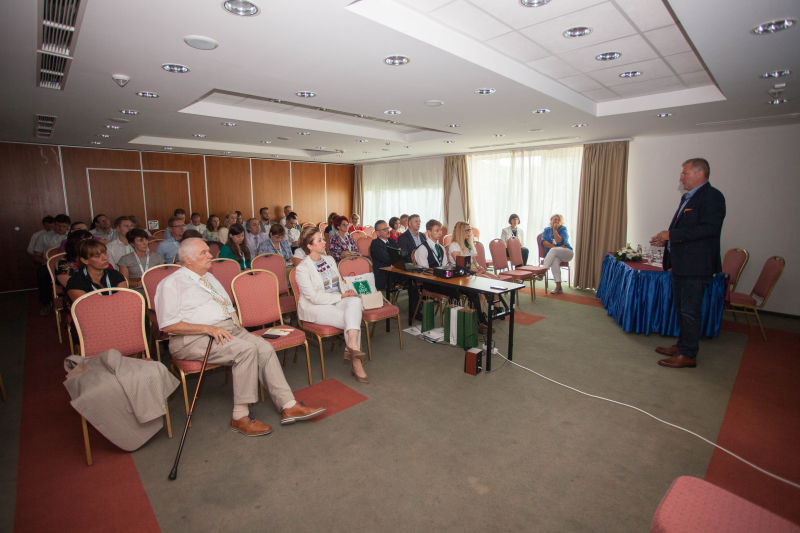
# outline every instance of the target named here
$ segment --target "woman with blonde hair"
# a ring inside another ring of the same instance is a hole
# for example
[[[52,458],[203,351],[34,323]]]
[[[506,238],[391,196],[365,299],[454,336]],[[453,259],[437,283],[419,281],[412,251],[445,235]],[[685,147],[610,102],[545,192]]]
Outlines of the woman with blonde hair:
[[[351,224],[348,230],[349,232],[358,231],[364,231],[364,227],[360,225],[360,219],[359,215],[354,213],[351,217]]]
[[[543,266],[550,269],[557,288],[550,292],[553,294],[558,294],[562,293],[561,280],[561,263],[571,261],[574,256],[574,252],[569,242],[569,235],[567,229],[563,224],[563,217],[559,214],[553,214],[550,219],[550,225],[542,232],[542,245],[545,249],[545,255]]]
[[[227,243],[229,232],[229,228],[233,225],[237,223],[237,219],[238,217],[236,211],[230,211],[226,213],[224,218],[222,222],[222,226],[219,230],[218,237],[218,242],[225,244]]]
[[[457,264],[457,257],[470,257],[471,269],[477,276],[499,279],[494,275],[489,273],[483,268],[473,259],[477,254],[471,226],[465,222],[459,220],[456,224],[453,230],[451,243],[448,247],[448,259],[451,264]],[[480,301],[482,309],[485,304],[485,297],[480,294]],[[503,310],[496,301],[494,306],[499,310]]]

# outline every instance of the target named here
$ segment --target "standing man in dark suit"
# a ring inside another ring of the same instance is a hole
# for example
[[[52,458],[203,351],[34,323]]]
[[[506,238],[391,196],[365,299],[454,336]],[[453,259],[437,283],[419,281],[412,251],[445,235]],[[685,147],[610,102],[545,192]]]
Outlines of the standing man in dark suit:
[[[385,271],[380,269],[392,266],[390,260],[388,252],[389,242],[388,237],[390,228],[385,220],[378,220],[375,224],[375,236],[370,245],[370,255],[372,260],[376,286],[377,290],[387,290],[387,285],[386,280],[387,276]]]
[[[686,161],[683,165],[680,181],[686,191],[668,229],[654,236],[651,241],[655,246],[666,246],[663,264],[664,270],[671,270],[674,306],[678,313],[680,332],[677,344],[667,348],[657,348],[656,352],[669,357],[658,361],[659,365],[672,368],[695,367],[701,333],[703,296],[714,274],[721,272],[720,238],[726,207],[724,195],[708,183],[710,172],[709,163],[704,159],[696,158]]]
[[[426,238],[425,234],[420,232],[421,221],[420,216],[416,214],[412,214],[408,219],[408,229],[402,233],[398,239],[398,246],[403,251],[406,256],[406,261],[411,263],[412,252],[418,248]],[[419,295],[416,283],[411,283],[409,293],[409,315],[417,306]],[[414,318],[417,320],[422,320],[420,312],[418,316]]]

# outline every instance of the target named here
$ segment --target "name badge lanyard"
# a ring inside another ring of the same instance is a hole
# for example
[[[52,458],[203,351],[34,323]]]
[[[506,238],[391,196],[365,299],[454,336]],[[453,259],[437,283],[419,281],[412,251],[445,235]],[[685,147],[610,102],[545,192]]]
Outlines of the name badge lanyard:
[[[326,287],[332,287],[333,281],[333,275],[329,265],[325,261],[323,268],[320,272],[325,279],[322,284]],[[337,280],[338,282],[338,277]]]
[[[149,269],[149,262],[150,254],[149,249],[146,253],[146,261],[144,269],[139,259],[139,258],[135,252],[134,251],[134,256],[140,269],[142,276],[145,272],[145,271]]]
[[[96,286],[91,277],[90,277],[86,268],[84,268],[84,274],[90,281],[91,286],[93,290],[99,290],[103,289],[102,285]],[[107,271],[105,276],[106,282],[106,288],[110,288],[110,282],[109,277]],[[113,291],[108,291],[108,294],[103,295],[111,295]]]

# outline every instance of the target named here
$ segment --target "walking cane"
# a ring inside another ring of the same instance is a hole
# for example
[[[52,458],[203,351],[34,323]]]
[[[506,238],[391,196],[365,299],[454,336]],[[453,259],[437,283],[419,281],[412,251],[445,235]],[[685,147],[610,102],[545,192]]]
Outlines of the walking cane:
[[[191,421],[195,404],[205,369],[212,345],[214,341],[214,337],[210,337],[198,380],[197,387],[195,391],[192,403],[188,414],[186,423],[180,443],[174,465],[168,477],[171,480],[175,480],[177,476],[177,471],[179,462],[189,426]]]

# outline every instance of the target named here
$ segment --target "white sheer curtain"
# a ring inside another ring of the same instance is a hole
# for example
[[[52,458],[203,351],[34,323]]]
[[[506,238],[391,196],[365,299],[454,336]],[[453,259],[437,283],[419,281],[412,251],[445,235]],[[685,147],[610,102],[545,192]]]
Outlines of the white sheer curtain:
[[[400,162],[369,164],[363,165],[363,180],[364,212],[361,219],[364,224],[373,224],[380,219],[388,221],[393,216],[399,216],[403,214],[420,214],[424,230],[424,223],[431,219],[441,220],[443,215],[443,183],[444,159],[440,157]]]
[[[549,224],[550,217],[557,213],[564,217],[564,223],[570,233],[570,241],[574,248],[580,192],[580,181],[583,146],[559,148],[513,151],[498,153],[467,155],[472,219],[471,224],[480,230],[480,239],[488,249],[488,244],[492,239],[499,238],[503,228],[507,227],[510,214],[517,214],[520,218],[520,224],[525,233],[525,246],[531,250],[531,257],[528,264],[536,264],[536,238]]]

